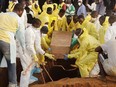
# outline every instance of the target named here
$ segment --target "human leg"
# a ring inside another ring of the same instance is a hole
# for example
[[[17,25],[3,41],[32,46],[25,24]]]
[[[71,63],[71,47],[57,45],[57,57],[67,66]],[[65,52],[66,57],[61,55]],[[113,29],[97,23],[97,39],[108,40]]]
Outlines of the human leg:
[[[104,62],[104,58],[102,54],[99,54],[98,60],[98,64],[100,69],[100,73],[99,74],[103,77],[107,76],[106,75],[105,71],[102,64]]]
[[[3,44],[1,40],[0,41],[0,65],[3,57],[2,46]]]
[[[3,54],[0,49],[0,64],[1,66],[1,62],[3,57]]]
[[[16,69],[16,64],[15,63],[11,63],[10,54],[10,44],[3,41],[0,41],[1,42],[0,46],[1,44],[1,50],[7,62],[8,70],[9,84],[9,85],[13,84],[12,85],[11,87],[15,87],[17,83]]]
[[[18,52],[20,56],[21,65],[22,65],[23,71],[21,72],[21,77],[20,77],[20,87],[28,87],[29,86],[30,74],[31,74],[31,70],[32,70],[33,64],[31,64],[32,63],[32,59],[31,56],[28,55],[28,53],[25,51],[25,53],[23,53],[23,51],[22,51],[22,47],[19,45],[19,47],[18,47]],[[26,73],[24,73],[26,71]],[[27,70],[28,67],[28,70]],[[30,64],[31,64],[31,65]]]
[[[97,54],[95,52],[91,52],[93,53],[90,53],[82,59],[76,62],[76,65],[78,65],[80,72],[81,76],[84,77],[89,77],[89,74],[90,72],[93,68],[97,60]]]

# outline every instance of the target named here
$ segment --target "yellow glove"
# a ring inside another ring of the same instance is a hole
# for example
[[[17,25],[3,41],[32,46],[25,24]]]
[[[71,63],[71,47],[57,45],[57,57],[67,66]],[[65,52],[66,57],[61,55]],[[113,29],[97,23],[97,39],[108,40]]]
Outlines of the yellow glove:
[[[38,57],[35,55],[33,55],[34,61],[37,62],[38,62]]]
[[[49,58],[49,59],[56,60],[54,57],[54,55],[47,53],[45,53],[45,56]]]
[[[78,53],[70,54],[68,54],[68,58],[78,58],[79,54],[79,51]]]
[[[77,50],[79,49],[75,49],[73,50],[69,53],[73,54],[79,51]]]

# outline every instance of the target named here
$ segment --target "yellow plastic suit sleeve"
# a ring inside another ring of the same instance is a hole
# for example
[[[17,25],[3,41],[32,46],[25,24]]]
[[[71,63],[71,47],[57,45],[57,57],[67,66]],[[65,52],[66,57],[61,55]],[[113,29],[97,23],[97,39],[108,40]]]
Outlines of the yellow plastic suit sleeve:
[[[44,55],[50,59],[55,60],[54,55],[48,53],[44,53],[46,54]]]
[[[49,47],[49,46],[46,41],[44,37],[42,37],[41,42],[42,46],[46,49],[50,48]]]
[[[38,57],[36,55],[32,55],[32,57],[33,57],[35,62],[38,62]]]

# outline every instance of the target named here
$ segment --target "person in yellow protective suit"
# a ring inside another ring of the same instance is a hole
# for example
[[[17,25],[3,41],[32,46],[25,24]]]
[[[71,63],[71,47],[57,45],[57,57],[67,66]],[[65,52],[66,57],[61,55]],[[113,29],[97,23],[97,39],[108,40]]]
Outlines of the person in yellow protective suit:
[[[46,45],[50,45],[51,41],[49,37],[49,35],[48,33],[45,37],[44,35],[44,39],[42,39],[42,44],[45,39],[46,44],[45,48],[47,48],[49,47]],[[48,29],[49,31],[49,22],[47,22],[43,25],[46,26]]]
[[[47,6],[46,2],[44,3],[46,7],[45,6],[45,10],[44,8],[42,12],[40,15],[45,16],[47,15],[47,10],[48,8],[52,8],[52,13],[53,11],[53,4],[51,4]]]
[[[49,45],[51,41],[49,37],[49,35],[50,37],[52,33],[55,28],[55,26],[56,16],[55,18],[52,14],[52,9],[53,8],[49,7],[48,6],[47,10],[46,14],[47,12],[46,17],[50,18],[49,19],[48,30],[48,34],[45,39],[46,39],[46,40]]]
[[[65,21],[65,18],[66,20],[64,13],[65,15],[65,10],[61,9],[60,10],[57,16],[55,24],[55,30],[59,30],[59,31],[63,29],[63,25]]]
[[[85,17],[85,20],[90,21],[93,23],[95,22],[98,16],[98,12],[96,11],[92,11],[90,15],[89,13],[89,15]]]
[[[99,19],[101,27],[99,30],[99,35],[98,39],[102,45],[103,44],[105,43],[105,39],[103,38],[105,38],[105,34],[108,28],[107,24],[105,22],[106,16],[101,16]]]
[[[17,0],[13,0],[9,1],[8,11],[11,12],[13,11],[14,7],[18,2]]]
[[[91,14],[90,14],[87,16],[86,16],[85,20],[90,22],[93,23],[96,28],[97,32],[98,32],[100,28],[99,17],[102,15],[98,15],[98,12],[96,11],[92,11]]]
[[[107,20],[109,20],[109,16],[106,15],[105,20],[103,24],[104,26],[109,27],[110,25],[109,21]]]
[[[78,19],[80,24],[79,28],[83,28],[81,29],[85,28],[88,32],[89,35],[91,35],[97,39],[98,39],[98,33],[94,24],[86,20],[85,19],[83,15],[79,15],[81,16],[78,16]]]
[[[53,11],[52,15],[56,17],[57,17],[57,16],[59,12],[58,6],[55,2],[53,5]]]
[[[50,21],[52,21],[48,26],[48,32],[46,36],[45,35],[45,39],[49,46],[50,46],[51,41],[52,37],[52,35],[53,31],[57,31],[56,28],[56,18],[54,18]]]
[[[43,15],[45,19],[45,16],[48,21],[44,20],[45,22],[42,24],[46,26],[46,24],[48,28],[48,32],[47,35],[43,38],[42,39],[42,44],[44,44],[44,47],[47,47],[46,49],[48,49],[48,46],[49,46],[51,41],[51,37],[52,33],[55,28],[55,22],[56,18],[52,15],[52,9],[53,8],[49,7],[48,6],[47,11],[45,14],[41,14],[42,17]],[[42,21],[43,23],[43,20]],[[46,43],[46,44],[45,45],[45,43]]]
[[[38,4],[38,1],[36,0],[32,3],[32,8],[31,8],[34,13],[34,17],[35,17],[41,13],[41,10]]]
[[[73,31],[77,29],[80,25],[78,21],[78,17],[79,16],[75,15],[74,14],[73,19],[71,22],[73,27],[72,27],[71,31]]]
[[[51,7],[48,7],[46,12],[44,11],[36,18],[39,18],[42,22],[42,26],[45,25],[46,21],[48,25],[49,24],[51,23],[54,16],[52,14],[53,12]],[[45,19],[46,19],[46,20],[45,21]]]
[[[63,21],[64,25],[63,23],[63,27],[62,31],[71,31],[73,27],[71,22],[72,20],[72,16],[68,15],[67,17],[66,15],[66,18],[64,22]]]
[[[100,45],[99,44],[98,40],[97,40],[92,36],[87,33],[86,29],[82,29],[80,28],[76,30],[75,33],[78,37],[80,45],[81,46],[77,49],[71,52],[71,54],[68,54],[67,57],[70,58],[75,58],[77,59],[75,63],[77,67],[78,67],[80,71],[81,77],[89,77],[89,75],[91,71],[96,63],[98,58],[98,54],[99,53],[95,52],[95,48]]]
[[[48,27],[48,33],[44,36],[43,41],[45,42],[46,42],[46,46],[44,42],[44,44],[45,47],[48,52],[48,49],[50,48],[48,48],[50,45],[52,37],[52,34],[55,29],[56,25],[55,27],[56,18],[51,19],[52,22],[49,23],[47,27]],[[47,45],[48,45],[48,46],[47,47]],[[44,40],[45,40],[45,41],[44,41]]]
[[[47,15],[46,15],[49,19],[49,25],[51,26],[52,21],[57,18],[53,15],[53,13],[52,9],[53,8],[49,7],[47,9],[47,13],[46,11]]]
[[[80,25],[78,21],[78,16],[77,15],[73,15],[73,20],[71,21],[73,28],[70,30],[72,31],[74,35],[73,34],[72,42],[70,48],[71,46],[71,50],[73,50],[77,48],[78,46],[79,48],[79,46],[78,42],[77,37],[74,33],[74,32]]]
[[[41,39],[41,45],[43,50],[47,52],[49,49],[50,48],[46,40],[46,37],[48,32],[48,28],[45,24],[40,30],[41,34],[42,34]],[[39,64],[45,64],[45,56],[40,54],[36,55],[39,57]]]
[[[1,21],[0,26],[0,65],[3,58],[3,56],[4,56],[7,62],[8,68],[8,80],[9,84],[8,82],[9,85],[6,87],[15,87],[17,86],[17,82],[16,67],[16,46],[15,37],[14,39],[15,35],[17,39],[18,39],[23,50],[23,54],[25,51],[24,52],[25,48],[25,40],[24,31],[24,27],[20,18],[22,16],[24,9],[22,5],[20,4],[16,4],[13,10],[13,12],[4,13],[0,13],[0,23]]]
[[[46,24],[48,27],[49,22],[49,17],[48,17],[46,12],[43,13],[43,11],[41,14],[36,17],[36,18],[40,19],[42,24],[40,25],[43,26]]]
[[[49,46],[47,42],[46,43],[46,39],[45,39],[48,32],[48,27],[47,26],[43,26],[41,29],[42,36],[41,39],[41,43],[42,47],[44,50],[48,50],[49,48]],[[46,30],[46,31],[45,32],[45,30]]]
[[[45,11],[46,12],[48,7],[51,7],[53,12],[53,5],[51,1],[50,0],[46,0],[46,1],[42,7],[43,13]]]
[[[51,38],[52,36],[52,34],[55,29],[55,24],[56,20],[54,18],[48,27],[49,28],[48,31],[47,35]]]

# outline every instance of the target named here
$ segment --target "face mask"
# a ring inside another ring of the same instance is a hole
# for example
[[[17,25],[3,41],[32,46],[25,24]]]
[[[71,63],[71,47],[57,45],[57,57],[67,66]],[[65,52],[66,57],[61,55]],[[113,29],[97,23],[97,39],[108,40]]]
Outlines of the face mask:
[[[42,34],[42,37],[44,37],[48,34]]]
[[[75,34],[74,33],[74,38],[78,38],[79,37]]]
[[[80,7],[82,3],[79,2],[78,4]]]

